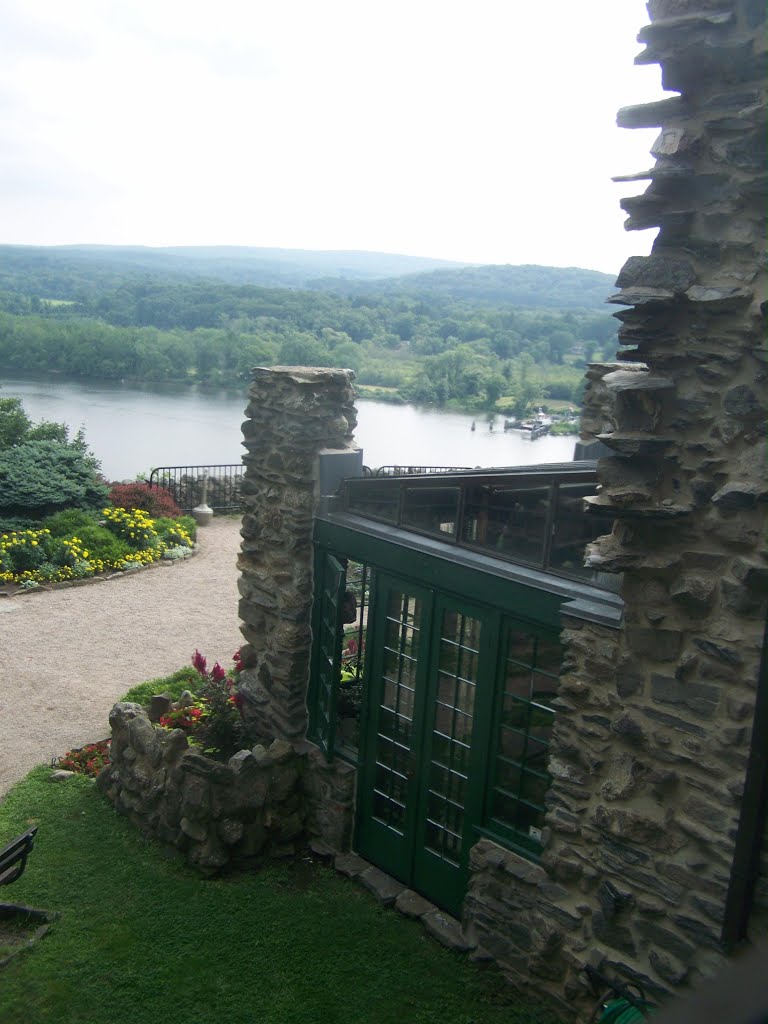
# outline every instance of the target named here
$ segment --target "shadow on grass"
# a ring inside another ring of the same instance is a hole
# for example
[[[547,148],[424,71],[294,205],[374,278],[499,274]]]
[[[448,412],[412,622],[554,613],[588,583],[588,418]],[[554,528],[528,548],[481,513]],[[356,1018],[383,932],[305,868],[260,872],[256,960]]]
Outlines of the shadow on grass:
[[[322,865],[302,862],[204,881],[178,860],[166,858],[158,845],[141,837],[97,791],[92,781],[78,776],[61,785],[48,783],[49,769],[38,768],[14,788],[0,806],[0,840],[36,823],[41,827],[24,877],[12,887],[14,900],[62,913],[49,935],[28,953],[14,959],[0,975],[0,1022],[62,1023],[157,1024],[358,1024],[557,1024],[548,1012],[519,998],[494,968],[481,968],[430,941],[420,926],[378,906],[369,895]]]

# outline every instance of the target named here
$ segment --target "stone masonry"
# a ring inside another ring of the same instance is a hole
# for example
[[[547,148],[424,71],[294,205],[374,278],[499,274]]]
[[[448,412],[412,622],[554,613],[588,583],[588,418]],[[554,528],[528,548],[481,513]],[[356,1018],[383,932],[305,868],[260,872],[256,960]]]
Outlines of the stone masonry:
[[[224,765],[190,748],[185,733],[179,729],[169,731],[154,727],[140,704],[117,703],[109,714],[112,737],[109,765],[98,775],[98,787],[133,824],[184,855],[189,863],[208,875],[230,865],[254,865],[278,857],[292,856],[304,844],[306,811],[302,784],[303,760],[287,741],[276,740],[267,748],[260,745],[236,754]]]
[[[680,94],[618,113],[622,127],[660,126],[653,169],[624,179],[650,180],[643,195],[623,201],[628,229],[660,228],[651,256],[627,260],[610,301],[622,306],[619,363],[590,367],[585,408],[585,440],[599,439],[616,454],[599,462],[599,492],[591,502],[615,514],[614,530],[590,546],[587,563],[600,571],[623,573],[624,626],[616,632],[566,619],[563,636],[567,651],[550,767],[552,777],[543,862],[537,868],[484,840],[474,850],[464,926],[518,977],[573,1007],[580,1002],[579,970],[589,960],[661,997],[716,971],[724,954],[722,934],[740,816],[766,613],[768,476],[765,465],[766,359],[762,342],[766,309],[766,173],[765,3],[744,0],[652,0],[637,63],[661,63],[664,88]]]
[[[242,494],[243,508],[240,615],[245,640],[240,688],[247,699],[247,715],[255,717],[266,735],[294,742],[304,739],[307,727],[307,688],[311,642],[310,619],[312,603],[313,548],[312,543],[313,516],[318,493],[318,454],[325,449],[352,449],[356,417],[351,383],[355,375],[350,370],[298,367],[254,368],[243,432],[246,450]]]

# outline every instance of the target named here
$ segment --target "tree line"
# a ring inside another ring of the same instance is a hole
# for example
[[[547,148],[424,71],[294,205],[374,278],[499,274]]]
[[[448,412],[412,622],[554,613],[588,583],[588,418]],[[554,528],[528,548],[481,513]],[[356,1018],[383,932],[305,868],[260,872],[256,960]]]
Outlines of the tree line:
[[[606,310],[520,307],[469,299],[465,288],[460,299],[443,292],[354,294],[228,284],[211,280],[174,280],[139,275],[118,282],[109,275],[98,287],[79,288],[76,277],[65,298],[51,298],[39,290],[42,282],[31,275],[0,294],[0,365],[13,372],[52,370],[69,375],[117,380],[198,381],[221,385],[245,379],[252,365],[296,364],[352,367],[362,385],[392,390],[393,398],[482,409],[506,398],[514,407],[548,398],[578,402],[584,363],[596,358],[613,357],[616,345],[614,320]]]

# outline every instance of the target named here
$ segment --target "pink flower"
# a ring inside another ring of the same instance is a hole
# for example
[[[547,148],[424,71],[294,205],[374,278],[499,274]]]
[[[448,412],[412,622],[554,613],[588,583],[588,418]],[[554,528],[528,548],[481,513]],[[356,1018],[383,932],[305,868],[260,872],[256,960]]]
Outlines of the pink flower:
[[[201,675],[205,676],[207,673],[207,659],[196,649],[192,658],[192,665]]]
[[[223,681],[226,677],[226,672],[217,660],[214,665],[211,671],[211,676],[215,682],[219,682]]]

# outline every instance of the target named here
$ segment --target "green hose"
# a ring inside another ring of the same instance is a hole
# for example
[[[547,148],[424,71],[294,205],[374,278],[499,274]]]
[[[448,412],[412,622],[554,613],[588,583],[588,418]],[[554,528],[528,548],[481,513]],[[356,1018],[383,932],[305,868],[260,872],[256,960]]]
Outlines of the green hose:
[[[598,1020],[598,1024],[638,1024],[646,1020],[646,1016],[638,1006],[634,1005],[624,998],[618,998],[607,1001],[603,1006],[603,1012]]]

